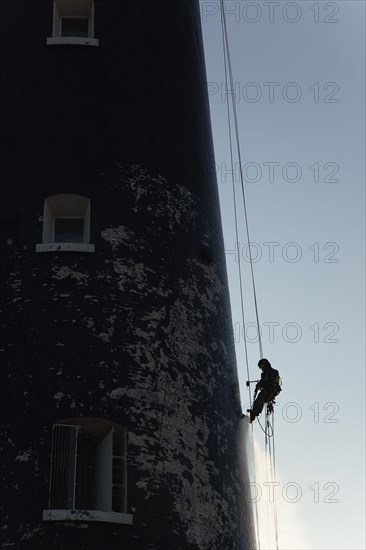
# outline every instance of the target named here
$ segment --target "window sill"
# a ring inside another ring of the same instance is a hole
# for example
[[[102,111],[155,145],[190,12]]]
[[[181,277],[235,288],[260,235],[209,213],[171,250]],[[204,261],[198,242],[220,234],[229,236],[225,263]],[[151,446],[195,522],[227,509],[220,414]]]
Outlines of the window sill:
[[[86,243],[42,243],[36,245],[36,252],[58,252],[62,251],[67,252],[74,252],[95,253],[95,245]]]
[[[132,525],[133,521],[133,517],[132,514],[119,513],[110,511],[111,512],[105,512],[94,510],[43,510],[43,521],[71,521],[94,522],[102,522]]]
[[[70,45],[91,46],[99,46],[99,40],[94,38],[72,37],[47,37],[47,45]]]

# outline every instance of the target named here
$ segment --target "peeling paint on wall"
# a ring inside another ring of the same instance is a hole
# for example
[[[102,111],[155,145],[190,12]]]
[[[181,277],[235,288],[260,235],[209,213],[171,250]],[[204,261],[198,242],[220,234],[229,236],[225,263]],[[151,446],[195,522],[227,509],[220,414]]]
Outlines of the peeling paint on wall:
[[[8,337],[9,361],[4,372],[17,396],[24,418],[33,418],[29,433],[42,431],[42,442],[37,437],[21,442],[9,432],[9,463],[19,468],[6,486],[15,504],[20,493],[25,493],[29,478],[42,478],[38,508],[32,511],[34,522],[19,527],[17,549],[49,550],[51,538],[56,544],[69,532],[95,532],[92,527],[76,529],[72,521],[43,529],[40,510],[48,506],[49,475],[52,425],[64,419],[85,416],[107,418],[128,428],[128,508],[133,511],[142,534],[165,525],[165,518],[159,518],[160,505],[164,502],[164,514],[169,516],[171,541],[180,541],[182,550],[244,550],[240,540],[234,543],[230,532],[246,533],[242,479],[235,456],[237,427],[241,415],[234,353],[231,340],[227,290],[223,278],[222,250],[215,249],[217,242],[214,229],[204,214],[199,198],[183,184],[169,181],[162,175],[152,174],[143,166],[118,164],[113,178],[105,181],[100,173],[102,194],[112,210],[91,217],[95,253],[86,255],[69,252],[36,255],[33,248],[14,247],[7,283],[10,287]],[[131,532],[117,531],[116,538],[132,548],[137,535],[131,525]],[[168,548],[158,543],[144,543],[143,550]],[[19,415],[17,408],[9,406],[10,423]],[[89,550],[90,539],[80,539],[78,548]]]

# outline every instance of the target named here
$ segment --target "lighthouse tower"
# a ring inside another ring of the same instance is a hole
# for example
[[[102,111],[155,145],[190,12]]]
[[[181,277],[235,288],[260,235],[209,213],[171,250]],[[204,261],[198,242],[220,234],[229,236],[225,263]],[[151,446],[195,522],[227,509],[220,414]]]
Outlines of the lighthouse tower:
[[[0,0],[0,102],[1,356],[2,514],[1,547],[22,550],[115,550],[242,550],[255,548],[245,449],[247,422],[241,414],[209,115],[198,1],[194,0]]]

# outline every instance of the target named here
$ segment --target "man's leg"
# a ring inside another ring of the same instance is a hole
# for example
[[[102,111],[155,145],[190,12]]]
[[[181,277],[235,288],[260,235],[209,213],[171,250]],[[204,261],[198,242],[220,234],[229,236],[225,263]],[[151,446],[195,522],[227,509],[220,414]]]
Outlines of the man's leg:
[[[252,410],[250,412],[250,418],[251,422],[262,412],[266,399],[266,393],[265,391],[261,391],[255,400],[253,404]]]

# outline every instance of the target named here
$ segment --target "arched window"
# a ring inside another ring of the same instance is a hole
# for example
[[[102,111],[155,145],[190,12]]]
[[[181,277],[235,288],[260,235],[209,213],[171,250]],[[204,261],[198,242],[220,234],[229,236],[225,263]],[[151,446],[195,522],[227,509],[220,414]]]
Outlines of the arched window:
[[[59,194],[47,198],[44,205],[43,228],[42,245],[37,245],[37,252],[52,251],[58,250],[94,252],[94,245],[89,245],[90,237],[90,200],[83,196],[72,194]]]
[[[126,514],[127,502],[126,432],[126,428],[109,420],[91,417],[65,419],[53,425],[52,443],[49,510],[44,510],[43,519],[48,520],[67,520],[71,519],[93,521],[110,521],[122,523],[132,523],[132,516]]]
[[[65,45],[69,44],[76,45],[90,45],[95,46],[99,45],[99,41],[94,38],[94,0],[54,0],[53,9],[53,16],[52,37],[47,38],[47,45]]]

